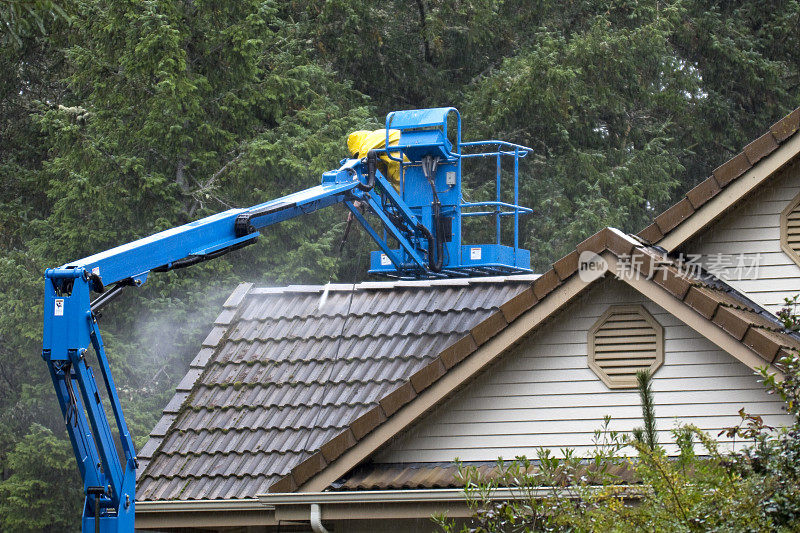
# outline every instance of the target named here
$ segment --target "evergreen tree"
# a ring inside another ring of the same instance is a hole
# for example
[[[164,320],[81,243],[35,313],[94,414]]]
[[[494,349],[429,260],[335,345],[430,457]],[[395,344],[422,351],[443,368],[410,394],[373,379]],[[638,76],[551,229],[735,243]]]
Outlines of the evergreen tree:
[[[658,443],[656,424],[655,405],[652,388],[652,374],[648,371],[638,371],[636,374],[637,384],[642,412],[642,418],[644,423],[643,427],[637,427],[632,430],[633,437],[650,451],[652,452],[656,450]]]
[[[800,101],[800,49],[796,27],[800,7],[796,1],[718,3],[705,0],[541,2],[514,0],[323,1],[291,2],[245,0],[240,2],[176,1],[41,0],[0,3],[0,389],[0,456],[6,496],[32,482],[57,483],[21,460],[37,437],[65,445],[62,419],[40,357],[42,270],[234,206],[249,206],[314,184],[345,155],[344,139],[349,131],[380,126],[382,113],[396,108],[455,105],[465,114],[466,138],[499,137],[534,147],[522,166],[521,203],[535,208],[535,215],[523,218],[522,245],[533,250],[534,266],[539,271],[605,224],[634,232]],[[266,284],[354,281],[365,276],[368,239],[358,235],[339,255],[344,213],[335,208],[269,228],[259,244],[184,272],[153,275],[142,289],[130,291],[105,310],[100,322],[136,444],[141,446],[226,295],[241,279]],[[467,164],[466,197],[478,200],[493,194],[493,174]],[[0,529],[24,529],[12,507],[0,505]],[[63,487],[74,483],[74,468],[52,471]],[[483,227],[467,226],[481,240]],[[46,436],[33,421],[55,432]]]
[[[23,469],[14,461],[15,445],[25,435],[42,436],[28,427],[34,419],[57,431],[61,444],[67,444],[48,374],[37,354],[41,348],[41,275],[45,269],[236,205],[251,205],[319,182],[321,172],[335,166],[345,153],[345,134],[368,123],[373,114],[364,98],[312,57],[303,31],[271,2],[108,2],[89,0],[74,4],[70,28],[63,23],[45,40],[37,36],[15,49],[3,49],[3,68],[14,75],[3,80],[2,108],[17,111],[2,117],[3,149],[0,222],[5,246],[0,254],[0,378],[9,382],[0,395],[0,422],[13,436],[1,443],[0,460],[17,485],[43,482],[39,469]],[[142,445],[225,297],[241,278],[271,283],[283,276],[296,281],[319,281],[329,273],[314,266],[329,256],[340,213],[330,212],[302,224],[278,229],[247,251],[194,268],[191,277],[178,272],[152,276],[142,290],[131,291],[105,310],[100,320],[123,405],[137,446]],[[2,530],[24,529],[13,508],[0,506]],[[75,486],[75,462],[69,461],[66,469],[51,472],[64,485]]]
[[[82,485],[75,466],[71,446],[68,441],[58,438],[48,429],[33,423],[29,433],[15,444],[5,463],[10,474],[0,482],[0,515],[4,531],[58,532],[79,530],[81,507]]]

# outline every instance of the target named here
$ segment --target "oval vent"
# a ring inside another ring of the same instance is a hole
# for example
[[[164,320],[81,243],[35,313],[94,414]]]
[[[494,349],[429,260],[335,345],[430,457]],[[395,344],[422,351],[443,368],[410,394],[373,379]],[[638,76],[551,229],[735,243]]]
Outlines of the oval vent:
[[[663,364],[664,354],[663,328],[642,305],[635,306],[611,306],[590,329],[588,336],[588,365],[609,388],[636,388],[636,371],[649,369],[652,374]]]
[[[780,239],[781,247],[788,256],[796,263],[800,266],[800,195],[797,195],[789,204],[781,214],[780,221]]]

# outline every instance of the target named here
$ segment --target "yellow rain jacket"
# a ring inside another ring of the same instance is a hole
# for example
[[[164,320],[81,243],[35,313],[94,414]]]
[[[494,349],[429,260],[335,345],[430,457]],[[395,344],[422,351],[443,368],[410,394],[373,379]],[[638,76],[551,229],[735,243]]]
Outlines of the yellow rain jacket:
[[[362,130],[353,132],[348,136],[347,145],[350,156],[354,158],[365,158],[369,150],[384,148],[386,139],[386,129],[380,129],[372,131]],[[400,163],[391,159],[384,153],[380,157],[379,169],[384,176],[390,181],[395,188],[399,190],[400,174]],[[389,130],[389,140],[390,146],[397,146],[401,134],[399,130]],[[403,157],[405,162],[410,162],[407,158]]]

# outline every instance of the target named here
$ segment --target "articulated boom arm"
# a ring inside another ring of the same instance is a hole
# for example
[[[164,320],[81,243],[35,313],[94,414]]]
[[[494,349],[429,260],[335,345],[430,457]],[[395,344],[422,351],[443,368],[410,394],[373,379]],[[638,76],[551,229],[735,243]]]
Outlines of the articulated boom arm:
[[[43,351],[84,483],[85,500],[82,523],[84,532],[132,531],[134,524],[136,456],[104,349],[95,312],[127,286],[140,286],[150,273],[186,267],[256,242],[262,228],[342,202],[382,249],[372,256],[372,272],[403,278],[462,276],[498,273],[529,272],[529,251],[518,248],[517,216],[530,210],[516,205],[518,161],[530,149],[497,141],[486,141],[497,150],[473,154],[461,154],[461,147],[476,146],[480,143],[460,143],[460,118],[453,107],[392,113],[388,116],[385,146],[371,151],[364,157],[344,160],[338,170],[326,172],[320,185],[246,209],[233,209],[102,252],[45,272]],[[488,156],[497,159],[497,202],[461,204],[461,158]],[[488,245],[461,245],[461,216],[493,216],[497,226],[497,243]],[[501,157],[514,157],[514,204],[500,202]],[[119,450],[87,356],[90,345],[94,351],[119,436]],[[514,248],[499,244],[501,216],[514,216]],[[448,115],[455,113],[458,127],[456,145],[447,139]],[[391,183],[383,173],[391,173],[385,163],[399,162],[399,182]],[[382,235],[368,220],[363,212],[370,211],[382,224]],[[389,131],[393,126],[400,130],[399,142],[389,144]],[[490,211],[462,213],[462,209],[476,206],[491,207]],[[92,302],[92,291],[101,294]]]
[[[140,286],[150,273],[188,266],[255,242],[259,235],[258,229],[337,203],[358,201],[366,196],[368,187],[358,179],[370,179],[360,174],[362,162],[351,159],[343,168],[327,177],[321,185],[246,209],[234,209],[147,237],[57,268],[46,270],[45,278],[43,358],[47,362],[84,483],[86,496],[83,521],[83,531],[132,531],[134,522],[135,476],[136,458],[103,345],[95,314],[96,310],[127,286]],[[119,455],[104,406],[101,401],[93,369],[87,363],[87,351],[91,345],[94,350],[121,442],[123,461]],[[103,292],[94,302],[90,301],[90,292]],[[104,284],[116,284],[105,292]]]

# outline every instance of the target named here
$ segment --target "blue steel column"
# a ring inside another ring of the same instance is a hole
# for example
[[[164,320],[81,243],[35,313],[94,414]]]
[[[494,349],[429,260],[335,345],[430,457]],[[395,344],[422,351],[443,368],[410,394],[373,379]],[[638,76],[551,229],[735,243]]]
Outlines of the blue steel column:
[[[120,461],[110,424],[100,397],[94,373],[87,363],[86,357],[90,343],[98,351],[97,355],[104,377],[111,377],[102,348],[102,342],[94,331],[94,319],[90,310],[89,284],[83,268],[48,270],[45,277],[43,355],[49,367],[56,393],[84,482],[85,502],[82,522],[84,531],[95,531],[95,512],[99,511],[101,532],[133,531],[135,470],[132,445],[112,381],[106,383],[127,459],[123,467]],[[88,487],[102,487],[104,495],[88,495]]]
[[[453,233],[457,238],[456,248],[457,252],[457,265],[463,264],[463,253],[462,246],[463,242],[462,227],[462,205],[463,201],[462,190],[462,160],[461,118],[460,113],[456,111],[457,124],[456,137],[456,152],[457,156],[456,169],[457,174],[456,185],[458,188],[458,195],[455,204],[455,227]]]
[[[75,384],[71,375],[71,370],[62,368],[56,369],[56,363],[48,361],[48,366],[56,391],[56,395],[64,417],[67,430],[78,463],[78,467],[85,486],[105,486],[105,481],[99,478],[97,467],[100,463],[80,397],[75,392]],[[75,398],[75,406],[71,402],[71,398]],[[72,389],[71,394],[68,387]]]
[[[517,254],[519,247],[519,230],[518,226],[519,220],[519,211],[518,207],[519,203],[518,198],[519,194],[518,189],[519,156],[519,147],[515,145],[514,150],[514,196],[513,200],[514,208],[514,265],[517,266]]]
[[[111,496],[114,501],[120,501],[123,471],[116,452],[112,432],[104,411],[92,369],[86,364],[85,353],[70,350],[70,355],[80,388],[82,398],[95,439],[101,442],[99,449],[100,458],[102,462],[103,472],[111,489]]]
[[[135,463],[136,459],[132,440],[125,420],[123,411],[116,391],[117,391],[105,352],[101,335],[95,318],[92,315],[90,319],[91,327],[90,337],[95,350],[99,366],[104,380],[119,434],[126,460]]]
[[[502,154],[498,145],[498,153],[496,157],[496,200],[498,203],[502,201],[501,196],[501,160]],[[496,218],[496,244],[501,244],[501,220],[500,209],[499,205],[496,209],[495,220]]]

